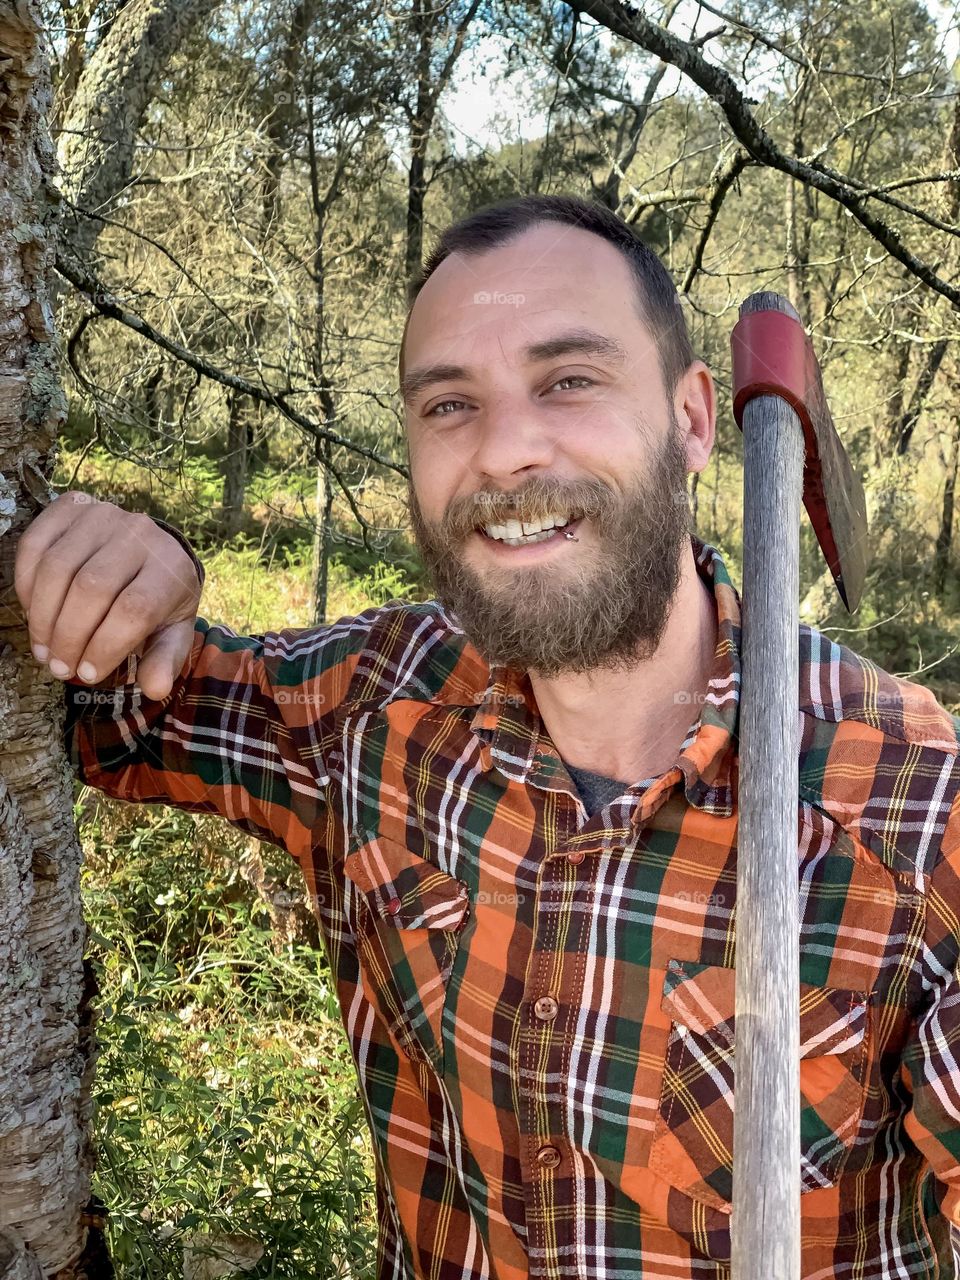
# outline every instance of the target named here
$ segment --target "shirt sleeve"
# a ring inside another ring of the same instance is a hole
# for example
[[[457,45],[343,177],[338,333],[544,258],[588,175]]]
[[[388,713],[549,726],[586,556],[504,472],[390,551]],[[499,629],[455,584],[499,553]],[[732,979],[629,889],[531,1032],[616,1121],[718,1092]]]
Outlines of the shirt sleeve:
[[[100,686],[67,682],[65,738],[68,754],[82,781],[122,801],[163,802],[189,811],[219,814],[243,830],[282,847],[300,861],[316,843],[329,781],[324,758],[338,710],[343,703],[375,609],[322,627],[243,637],[225,627],[197,621],[192,650],[170,694],[160,702],[146,699],[135,682],[135,658]]]
[[[941,858],[931,876],[927,889],[926,926],[920,962],[923,1005],[915,1020],[902,1060],[902,1077],[912,1093],[912,1106],[905,1119],[905,1130],[927,1160],[937,1180],[941,1213],[956,1227],[960,1227],[960,798],[953,804]]]

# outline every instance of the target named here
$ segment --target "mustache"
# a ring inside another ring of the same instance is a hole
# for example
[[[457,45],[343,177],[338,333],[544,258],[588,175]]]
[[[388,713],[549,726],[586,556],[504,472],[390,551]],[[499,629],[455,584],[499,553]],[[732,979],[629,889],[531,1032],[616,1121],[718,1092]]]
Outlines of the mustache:
[[[525,523],[535,523],[558,513],[569,513],[572,518],[590,518],[600,523],[616,501],[613,491],[601,481],[586,480],[564,483],[544,478],[536,478],[513,490],[507,491],[484,490],[452,500],[440,523],[438,534],[443,540],[461,540],[484,524],[505,524],[509,519]]]

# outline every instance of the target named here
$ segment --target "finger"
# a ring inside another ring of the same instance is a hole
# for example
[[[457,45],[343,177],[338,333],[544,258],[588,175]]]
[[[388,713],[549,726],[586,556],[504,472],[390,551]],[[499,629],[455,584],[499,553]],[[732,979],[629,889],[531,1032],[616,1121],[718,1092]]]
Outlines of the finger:
[[[80,678],[92,683],[104,678],[155,632],[169,621],[169,605],[160,588],[157,575],[141,570],[115,597],[96,628],[90,633],[85,647],[74,654],[75,668]]]
[[[28,614],[28,625],[31,644],[39,661],[46,661],[49,651],[58,657],[54,638],[59,626],[68,595],[77,583],[73,604],[83,616],[99,614],[95,621],[99,623],[119,589],[136,575],[142,562],[142,551],[138,546],[128,543],[114,550],[106,564],[101,558],[95,571],[86,567],[93,558],[107,553],[103,545],[103,531],[94,524],[74,526],[70,532],[53,543],[39,562]]]
[[[68,580],[53,572],[47,563],[57,557],[56,543],[43,562],[43,588],[36,591],[38,616],[30,622],[31,636],[36,635],[39,643],[48,647],[51,672],[62,679],[74,674],[83,654],[122,593],[136,580],[142,569],[142,550],[129,542],[120,548],[114,543],[94,549]],[[146,612],[140,619],[141,632],[137,639],[143,639],[158,622]],[[50,622],[49,640],[44,638],[43,629],[48,623],[47,614],[56,607]],[[52,584],[46,585],[49,572]]]
[[[195,635],[193,620],[173,623],[159,629],[148,641],[138,667],[137,682],[147,698],[158,702],[169,694],[190,653]]]
[[[69,493],[60,496],[33,520],[20,538],[17,549],[15,565],[15,590],[25,611],[30,610],[38,565],[51,546],[63,537],[80,514],[84,504],[80,501],[88,495]]]

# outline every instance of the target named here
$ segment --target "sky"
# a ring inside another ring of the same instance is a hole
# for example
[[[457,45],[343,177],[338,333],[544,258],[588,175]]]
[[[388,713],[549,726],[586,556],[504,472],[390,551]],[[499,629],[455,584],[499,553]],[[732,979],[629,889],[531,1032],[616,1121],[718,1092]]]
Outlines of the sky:
[[[454,131],[454,145],[462,155],[478,148],[490,149],[516,139],[530,140],[542,136],[547,125],[544,113],[535,110],[524,88],[523,74],[506,77],[506,39],[489,35],[463,56],[455,74],[455,81],[448,89],[442,101],[443,110]],[[948,58],[953,62],[958,56],[957,12],[954,4],[943,0],[930,0],[928,7],[944,35]],[[687,30],[696,13],[696,4],[683,4],[673,25],[679,33]],[[639,51],[634,61],[636,69],[634,85],[642,85],[653,59]],[[675,92],[681,77],[675,69],[670,68],[661,85],[660,97]],[[719,25],[719,20],[704,11],[699,29],[703,31]],[[602,31],[598,37],[609,43],[609,34]],[[705,48],[709,57],[710,44]]]
[[[506,76],[506,41],[499,37],[489,35],[463,55],[454,74],[454,81],[442,99],[443,112],[454,131],[454,145],[464,154],[477,147],[485,149],[497,146],[516,138],[530,139],[543,135],[546,121],[542,113],[535,112],[525,99],[522,76]]]

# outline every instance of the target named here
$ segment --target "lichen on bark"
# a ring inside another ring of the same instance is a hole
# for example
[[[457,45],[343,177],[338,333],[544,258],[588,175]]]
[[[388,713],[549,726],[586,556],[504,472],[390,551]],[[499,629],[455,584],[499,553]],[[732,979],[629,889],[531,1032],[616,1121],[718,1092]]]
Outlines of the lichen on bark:
[[[80,850],[72,820],[72,780],[61,741],[62,701],[60,686],[34,665],[12,583],[16,539],[37,510],[36,477],[48,475],[66,404],[59,379],[50,297],[57,200],[51,189],[55,158],[46,127],[50,97],[41,26],[34,0],[0,0],[0,401],[0,1280],[73,1279],[79,1275],[86,1232],[83,1213],[89,1199],[92,1153],[89,1138],[93,1040],[83,968],[84,933],[79,892]]]

